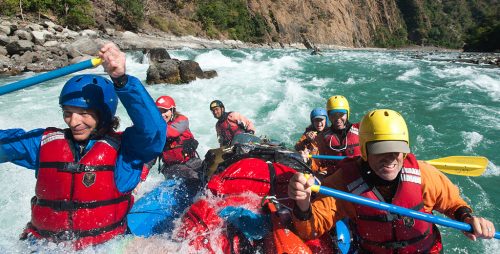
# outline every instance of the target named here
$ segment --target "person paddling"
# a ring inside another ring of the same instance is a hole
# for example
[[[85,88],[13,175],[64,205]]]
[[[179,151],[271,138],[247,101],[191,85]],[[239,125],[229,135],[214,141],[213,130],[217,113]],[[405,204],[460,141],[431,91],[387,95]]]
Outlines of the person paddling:
[[[100,49],[99,56],[103,61],[103,66],[112,81],[97,75],[77,75],[66,82],[60,94],[59,101],[63,114],[63,119],[69,128],[63,129],[50,127],[32,130],[28,132],[21,129],[0,130],[0,163],[9,162],[35,170],[36,182],[35,196],[31,200],[32,218],[20,238],[30,240],[45,239],[51,242],[62,242],[77,249],[105,242],[120,234],[124,234],[127,229],[126,215],[133,204],[131,192],[138,184],[144,163],[150,161],[161,153],[166,137],[166,125],[159,113],[152,99],[138,79],[126,74],[126,55],[113,43],[107,43]],[[119,122],[115,114],[119,99],[123,104],[133,122],[133,126],[126,128],[123,133],[116,132]]]
[[[349,121],[350,117],[350,109],[348,101],[343,95],[333,95],[327,102],[326,107],[331,126],[318,135],[315,141],[318,147],[317,153],[309,151],[302,152],[303,159],[307,161],[309,154],[315,154],[341,156],[356,156],[360,155],[359,140],[358,133],[359,123],[352,123]],[[322,160],[315,162],[318,171],[325,175],[329,175],[335,172],[336,168],[336,161],[330,160]]]
[[[198,146],[198,142],[192,133],[189,128],[189,119],[184,115],[177,111],[175,102],[173,98],[169,96],[161,96],[156,100],[156,104],[164,120],[167,124],[167,138],[161,158],[163,166],[161,166],[159,171],[168,179],[174,177],[178,177],[198,179],[199,178],[197,170],[201,168],[203,162],[198,157],[196,150]],[[150,168],[153,164],[149,164]]]
[[[310,120],[311,124],[306,128],[303,134],[299,140],[294,146],[295,150],[299,152],[304,152],[307,148],[307,154],[319,154],[318,146],[315,140],[317,136],[321,134],[325,129],[326,125],[326,120],[328,116],[327,111],[323,108],[314,108],[310,113]],[[319,170],[318,160],[311,160],[311,168],[314,172]]]
[[[322,185],[367,198],[392,204],[430,214],[434,211],[438,211],[449,217],[470,224],[474,233],[463,232],[466,236],[473,240],[480,238],[492,238],[496,232],[492,221],[473,215],[471,207],[460,197],[459,189],[443,174],[433,166],[417,159],[410,151],[408,130],[405,120],[398,112],[387,109],[378,109],[366,113],[360,124],[359,135],[361,155],[341,161],[338,166],[339,170],[334,174],[323,180]],[[329,197],[320,195],[311,203],[310,199],[311,191],[309,187],[315,183],[313,178],[307,179],[303,174],[297,173],[291,178],[288,188],[289,197],[295,200],[293,215],[293,223],[300,236],[305,239],[317,238],[331,229],[337,220],[348,217],[352,222],[359,240],[360,253],[439,253],[442,249],[441,237],[438,229],[434,224]]]
[[[220,100],[215,100],[210,103],[210,109],[214,117],[218,120],[216,124],[216,130],[219,143],[221,147],[230,145],[232,140],[236,134],[245,133],[255,134],[255,129],[253,123],[241,114],[237,112],[226,112],[224,105]]]

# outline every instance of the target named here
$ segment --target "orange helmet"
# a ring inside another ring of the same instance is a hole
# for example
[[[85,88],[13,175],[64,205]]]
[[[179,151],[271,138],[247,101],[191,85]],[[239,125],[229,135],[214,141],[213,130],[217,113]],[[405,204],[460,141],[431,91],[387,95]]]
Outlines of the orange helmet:
[[[162,108],[168,110],[176,107],[176,106],[175,102],[173,98],[169,96],[160,96],[156,101],[156,105],[158,108]]]

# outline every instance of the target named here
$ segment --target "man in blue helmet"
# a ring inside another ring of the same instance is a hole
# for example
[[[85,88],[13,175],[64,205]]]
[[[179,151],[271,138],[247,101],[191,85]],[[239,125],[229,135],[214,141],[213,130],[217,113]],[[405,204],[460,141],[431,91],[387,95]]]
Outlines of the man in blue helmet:
[[[159,113],[153,100],[138,79],[132,76],[126,75],[125,56],[114,43],[108,43],[100,49],[99,55],[103,62],[103,67],[110,76],[112,81],[96,75],[81,75],[71,78],[64,86],[60,94],[59,103],[62,108],[66,129],[48,128],[35,129],[28,132],[21,129],[0,130],[0,163],[9,162],[34,170],[37,178],[35,194],[31,202],[32,212],[31,219],[20,239],[44,239],[54,242],[70,243],[75,249],[81,249],[87,246],[102,243],[126,232],[127,226],[126,216],[133,203],[131,192],[138,184],[144,163],[150,161],[160,155],[166,138],[166,124]],[[121,133],[115,132],[119,122],[115,115],[119,99],[124,106],[134,124]]]

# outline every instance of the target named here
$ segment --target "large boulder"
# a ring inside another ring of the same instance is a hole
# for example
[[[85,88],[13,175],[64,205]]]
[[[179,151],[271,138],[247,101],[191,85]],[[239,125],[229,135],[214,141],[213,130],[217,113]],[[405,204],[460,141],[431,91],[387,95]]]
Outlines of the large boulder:
[[[18,54],[22,54],[27,51],[31,51],[34,46],[34,45],[31,41],[23,40],[19,40],[10,43],[6,45],[6,48],[10,56],[11,55]]]
[[[183,83],[188,83],[192,81],[196,80],[196,78],[204,78],[204,74],[198,63],[194,61],[190,60],[182,60],[179,66],[180,76]]]
[[[84,55],[96,55],[99,51],[99,45],[93,40],[89,38],[81,38],[68,45],[66,48],[68,52],[69,55],[73,58]]]
[[[146,82],[149,84],[167,83],[172,84],[177,84],[181,83],[181,79],[179,69],[179,64],[180,64],[179,60],[174,59],[170,59],[160,63],[155,63],[150,65],[147,71],[147,75]]]
[[[159,63],[164,62],[167,60],[172,59],[165,48],[151,48],[153,49],[145,50],[145,52],[143,52],[149,56],[149,62],[152,63]]]

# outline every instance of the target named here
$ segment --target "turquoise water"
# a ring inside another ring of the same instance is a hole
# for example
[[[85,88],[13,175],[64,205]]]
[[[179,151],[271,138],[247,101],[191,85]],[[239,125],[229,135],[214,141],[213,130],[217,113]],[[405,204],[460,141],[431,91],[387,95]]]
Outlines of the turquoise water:
[[[490,219],[500,228],[500,192],[496,186],[500,180],[499,157],[500,146],[498,140],[500,125],[500,68],[454,63],[439,60],[454,57],[454,53],[434,54],[422,59],[414,58],[415,53],[375,51],[327,51],[321,56],[311,56],[308,51],[296,50],[199,50],[183,49],[170,52],[173,58],[196,60],[204,70],[215,69],[219,76],[209,80],[198,80],[188,85],[156,85],[147,87],[153,98],[163,95],[170,95],[175,98],[179,110],[190,118],[191,130],[200,142],[200,154],[217,145],[214,128],[215,122],[208,108],[210,100],[219,99],[225,103],[227,109],[240,112],[255,122],[258,135],[264,135],[282,141],[291,146],[297,140],[308,123],[308,114],[313,107],[324,106],[330,96],[340,94],[348,98],[351,105],[351,119],[358,122],[367,110],[375,108],[390,108],[402,113],[410,129],[411,148],[418,158],[426,160],[455,155],[486,156],[490,161],[486,172],[480,177],[448,176],[461,189],[464,199],[471,204],[477,214]],[[0,129],[19,127],[27,129],[50,126],[65,127],[58,104],[58,94],[66,78],[60,79],[0,97]],[[27,252],[29,247],[16,239],[29,218],[29,201],[34,192],[35,179],[32,172],[9,163],[0,165],[0,184],[4,189],[0,196],[0,252]],[[161,251],[178,252],[187,249],[186,243],[173,243],[165,236],[140,241],[142,249],[134,249],[138,240],[127,235],[97,248],[84,251],[89,253],[122,252],[127,249],[133,252],[161,246]],[[446,253],[499,253],[500,247],[499,240],[488,240],[470,241],[455,229],[441,228]],[[128,72],[145,80],[148,64],[141,61],[142,54],[128,54]],[[138,193],[138,197],[155,186],[162,178],[154,172]],[[120,106],[117,113],[122,120],[122,129],[131,124],[124,109]],[[41,247],[46,251],[59,251],[57,246]],[[18,78],[0,78],[0,85]],[[99,68],[89,72],[104,73]]]

